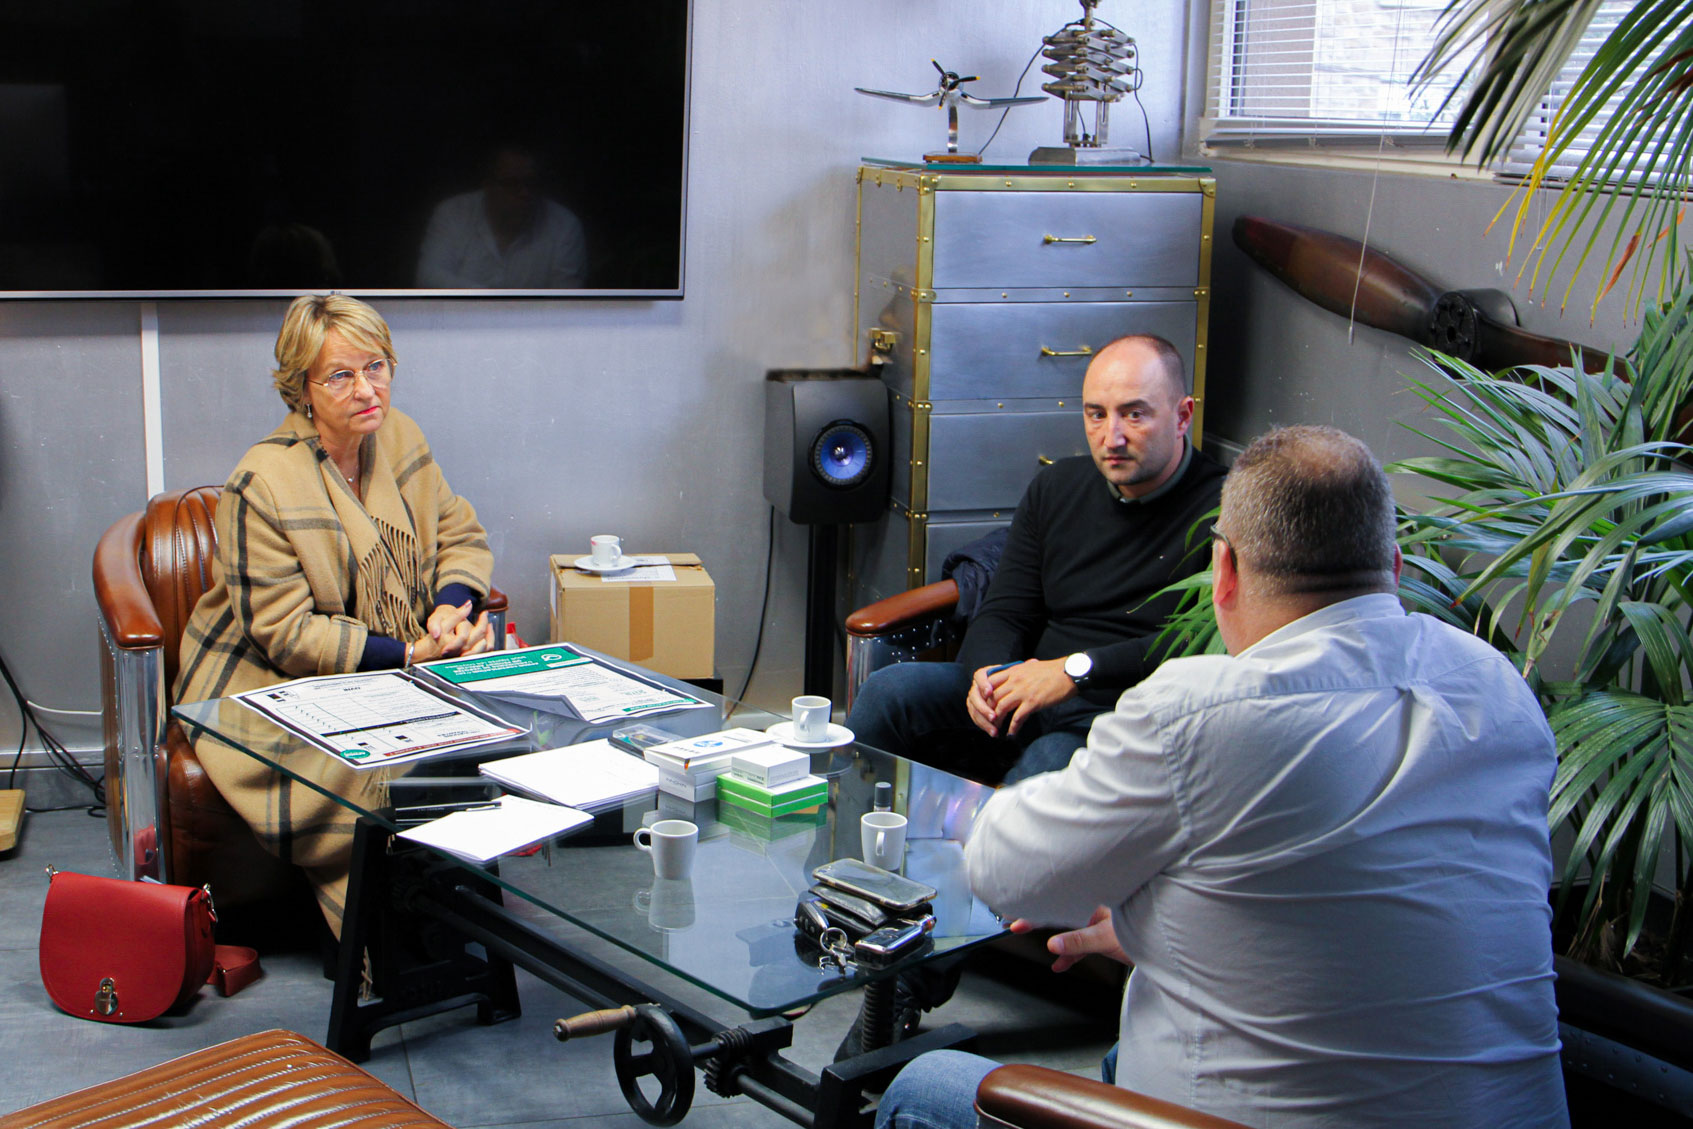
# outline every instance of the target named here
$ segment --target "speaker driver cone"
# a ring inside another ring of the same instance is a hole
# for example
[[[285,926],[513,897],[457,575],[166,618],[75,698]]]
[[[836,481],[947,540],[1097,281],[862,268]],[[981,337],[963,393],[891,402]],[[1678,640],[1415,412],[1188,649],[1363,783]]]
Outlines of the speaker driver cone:
[[[861,425],[850,420],[837,420],[825,427],[818,435],[811,448],[810,465],[814,474],[828,486],[840,489],[852,487],[864,481],[872,472],[875,457],[870,435]]]

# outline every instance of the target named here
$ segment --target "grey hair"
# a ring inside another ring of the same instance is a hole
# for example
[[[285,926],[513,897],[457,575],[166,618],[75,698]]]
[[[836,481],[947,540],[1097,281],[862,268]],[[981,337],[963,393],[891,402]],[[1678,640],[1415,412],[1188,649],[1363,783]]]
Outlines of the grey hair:
[[[1218,527],[1241,562],[1259,576],[1274,594],[1394,591],[1395,509],[1387,477],[1365,443],[1333,427],[1303,425],[1276,429],[1258,438],[1237,458],[1224,484]]]

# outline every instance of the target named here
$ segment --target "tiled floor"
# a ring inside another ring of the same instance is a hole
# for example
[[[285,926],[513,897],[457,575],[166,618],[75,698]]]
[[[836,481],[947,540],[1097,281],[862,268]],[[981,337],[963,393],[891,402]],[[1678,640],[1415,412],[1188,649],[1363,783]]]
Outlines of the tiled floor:
[[[28,815],[19,847],[0,859],[0,1000],[0,1114],[243,1034],[280,1026],[323,1040],[331,995],[318,952],[299,943],[263,952],[264,978],[228,1000],[206,987],[185,1012],[139,1026],[105,1025],[72,1018],[54,1008],[40,984],[36,950],[48,865],[95,874],[110,873],[104,822],[79,812]],[[585,1009],[552,987],[518,972],[524,1014],[518,1021],[478,1028],[469,1008],[384,1031],[366,1068],[440,1118],[462,1129],[485,1126],[637,1126],[645,1124],[627,1109],[613,1076],[609,1038],[560,1045],[550,1034],[553,1020]],[[968,971],[954,1000],[929,1015],[926,1025],[960,1021],[980,1032],[983,1053],[1091,1074],[1114,1036],[1115,1016],[1110,993],[1063,992],[1034,964],[1006,976]],[[825,1066],[856,1011],[857,994],[824,1001],[798,1023],[790,1059],[813,1071]],[[791,1123],[745,1098],[719,1099],[701,1086],[685,1125],[709,1129],[714,1126],[783,1126]],[[727,1022],[740,1020],[727,1005],[676,981],[664,987],[679,999]],[[1066,1000],[1088,994],[1093,998],[1086,1008]],[[621,953],[600,951],[609,960],[632,960]]]

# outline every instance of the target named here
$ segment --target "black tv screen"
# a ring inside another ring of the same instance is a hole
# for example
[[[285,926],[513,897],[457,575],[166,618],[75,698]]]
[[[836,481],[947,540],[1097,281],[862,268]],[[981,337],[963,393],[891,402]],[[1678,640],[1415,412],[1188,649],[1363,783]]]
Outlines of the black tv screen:
[[[10,297],[260,295],[331,289],[368,294],[484,294],[679,297],[682,293],[690,0],[605,4],[558,0],[11,0],[0,6],[0,293]]]

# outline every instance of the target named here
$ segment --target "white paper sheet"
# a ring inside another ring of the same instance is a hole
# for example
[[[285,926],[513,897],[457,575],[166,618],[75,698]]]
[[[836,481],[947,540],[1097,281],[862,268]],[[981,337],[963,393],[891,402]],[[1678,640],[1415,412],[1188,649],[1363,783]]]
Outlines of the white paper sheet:
[[[502,796],[496,805],[487,809],[460,811],[399,832],[399,837],[428,845],[474,862],[486,862],[505,854],[524,849],[591,822],[593,817],[572,807],[534,801],[514,796]]]
[[[451,700],[397,672],[383,671],[299,679],[234,695],[237,700],[357,770],[490,744],[520,734],[521,730]]]
[[[480,772],[508,787],[579,808],[590,810],[655,791],[659,781],[659,768],[612,745],[605,738],[578,744],[482,763]]]

